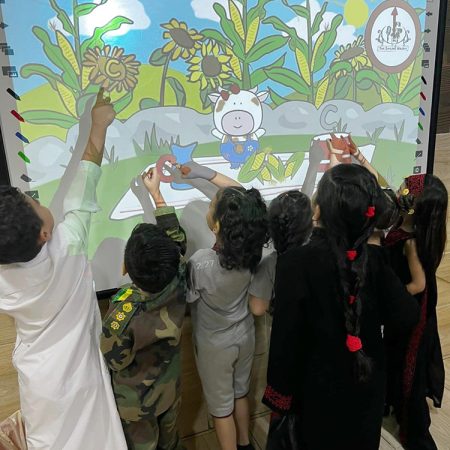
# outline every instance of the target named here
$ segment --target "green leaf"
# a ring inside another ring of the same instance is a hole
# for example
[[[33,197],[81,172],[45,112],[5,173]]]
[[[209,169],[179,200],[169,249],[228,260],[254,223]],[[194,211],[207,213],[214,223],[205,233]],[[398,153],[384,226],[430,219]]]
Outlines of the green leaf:
[[[211,101],[208,96],[215,91],[209,86],[208,87],[200,91],[200,96],[202,103],[202,105],[203,109],[207,109],[211,107],[212,107],[212,105]]]
[[[328,52],[334,45],[336,40],[337,34],[337,30],[338,26],[342,23],[343,17],[340,15],[336,15],[333,19],[331,23],[330,29],[321,33],[315,43],[312,58],[312,68],[314,73],[320,71],[325,65],[327,61],[326,56]]]
[[[101,0],[100,3],[86,3],[78,5],[74,10],[74,15],[78,17],[84,16],[89,14],[93,12],[97,7],[102,5],[104,4],[109,0]]]
[[[220,24],[223,31],[228,38],[233,44],[233,50],[235,54],[238,58],[243,59],[245,54],[243,42],[239,35],[236,31],[233,23],[227,16],[225,8],[219,3],[215,3],[213,7],[215,11],[220,18]]]
[[[56,1],[57,0],[48,0],[50,1],[50,5],[57,14],[57,18],[59,19],[62,24],[65,31],[73,36],[77,35],[76,34],[74,27],[66,11],[60,7],[59,6]]]
[[[309,93],[309,89],[306,83],[300,75],[293,71],[289,69],[285,68],[271,68],[266,70],[268,78],[285,86],[294,89],[296,92],[307,95]]]
[[[27,64],[21,68],[20,74],[22,78],[28,78],[34,75],[42,76],[45,80],[46,79],[53,89],[56,90],[56,83],[57,81],[61,82],[61,77],[52,71],[52,70],[45,66],[40,64]]]
[[[159,101],[156,100],[152,98],[145,98],[141,100],[139,104],[139,109],[142,110],[148,109],[159,106]]]
[[[373,85],[373,83],[371,80],[367,79],[364,79],[360,81],[357,81],[357,87],[362,90],[366,90],[370,89]]]
[[[351,63],[347,61],[339,61],[331,64],[330,69],[330,75],[333,75],[340,71],[344,71],[348,73],[352,72],[353,69]]]
[[[119,99],[113,103],[113,107],[117,115],[118,114],[119,114],[129,106],[133,99],[133,92],[129,92],[123,96]]]
[[[357,88],[363,90],[367,90],[371,88],[375,83],[371,80],[366,78],[358,81],[357,82]]]
[[[288,1],[286,0],[282,0],[283,4],[289,8],[299,16],[309,20],[310,16],[310,12],[306,7],[299,5],[289,5]]]
[[[76,91],[80,90],[79,80],[71,65],[64,56],[59,46],[56,45],[51,42],[49,34],[41,27],[36,26],[32,28],[35,35],[42,43],[44,52],[51,62],[56,66],[61,69],[63,73],[62,76],[63,80],[68,86]]]
[[[356,73],[356,82],[360,82],[364,80],[369,80],[373,83],[378,84],[384,84],[383,80],[377,72],[372,69],[363,69]]]
[[[338,99],[345,99],[347,96],[352,85],[352,77],[351,77],[347,75],[347,76],[340,77],[337,81],[335,87],[335,98]]]
[[[228,47],[230,46],[230,42],[226,39],[226,37],[222,35],[219,31],[212,29],[205,29],[200,32],[206,39],[210,39],[213,40],[222,45]]]
[[[295,39],[298,38],[295,28],[290,27],[285,24],[282,20],[275,16],[270,16],[263,21],[264,24],[269,24],[273,26],[277,31],[281,31],[282,33],[286,33],[291,39]]]
[[[329,3],[325,2],[324,3],[320,11],[316,15],[314,19],[311,31],[311,35],[313,36],[317,33],[319,32],[320,26],[323,20],[323,17]]]
[[[418,98],[420,94],[422,83],[422,81],[420,77],[416,77],[412,82],[410,82],[402,93],[400,97],[400,103],[407,103],[411,101],[415,98]]]
[[[163,53],[161,48],[157,48],[159,49],[154,50],[149,59],[149,64],[153,66],[164,66],[168,60],[169,56]]]
[[[167,77],[167,81],[173,90],[175,94],[177,103],[177,106],[185,106],[186,104],[186,93],[184,88],[180,81],[175,78],[171,77]]]
[[[253,22],[255,18],[259,17],[261,21],[265,18],[266,14],[266,10],[265,8],[267,4],[274,0],[259,0],[256,6],[252,7],[248,12],[247,17],[247,28]]]
[[[83,55],[88,49],[98,47],[103,48],[105,44],[102,39],[105,34],[111,31],[118,30],[122,25],[126,24],[130,25],[134,23],[131,19],[121,16],[117,16],[109,21],[107,24],[101,27],[95,27],[94,33],[92,37],[84,41],[81,47],[81,54]]]
[[[246,58],[246,63],[251,63],[256,61],[283,47],[286,43],[287,38],[283,36],[279,36],[273,35],[274,36],[269,36],[262,39],[257,43],[249,53]]]
[[[270,97],[275,107],[277,107],[288,101],[289,100],[284,97],[283,97],[276,93],[273,89],[269,88],[268,90],[269,90]]]
[[[238,177],[238,181],[241,183],[247,183],[252,181],[257,178],[261,171],[261,167],[253,170],[252,169],[255,159],[260,157],[261,152],[257,152],[250,156],[248,160],[244,164],[240,170]]]
[[[398,74],[394,73],[396,74],[389,74],[386,81],[386,86],[393,94],[397,94],[399,89],[399,83]]]
[[[273,63],[264,67],[260,68],[253,72],[252,72],[250,77],[251,81],[251,88],[257,87],[268,79],[268,77],[265,71],[266,70],[276,67],[281,67],[283,66],[285,62],[286,54],[284,54]]]
[[[51,125],[58,126],[65,129],[69,129],[78,123],[77,119],[69,115],[62,113],[46,110],[32,110],[21,113],[22,117],[30,124],[43,125]]]

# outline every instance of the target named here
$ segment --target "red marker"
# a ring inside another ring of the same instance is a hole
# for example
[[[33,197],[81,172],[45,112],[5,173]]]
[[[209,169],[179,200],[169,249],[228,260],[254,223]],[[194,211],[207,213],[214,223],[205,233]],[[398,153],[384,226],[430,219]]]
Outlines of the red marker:
[[[25,122],[25,120],[17,111],[13,110],[12,109],[11,113],[15,118],[21,122]]]

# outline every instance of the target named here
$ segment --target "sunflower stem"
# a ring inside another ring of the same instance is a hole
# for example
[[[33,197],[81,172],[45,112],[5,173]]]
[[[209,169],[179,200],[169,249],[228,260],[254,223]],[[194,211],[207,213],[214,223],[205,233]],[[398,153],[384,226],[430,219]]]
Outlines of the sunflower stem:
[[[353,70],[353,101],[356,102],[357,100],[357,87],[356,76],[356,72],[357,71]]]
[[[80,41],[80,30],[79,17],[75,14],[75,10],[78,5],[78,0],[73,0],[73,16],[75,35],[74,34],[75,52],[76,56],[80,69],[82,66],[81,44]],[[81,72],[79,78],[80,86],[81,84]]]
[[[315,99],[314,84],[314,78],[313,80],[314,74],[313,68],[311,65],[312,62],[313,48],[311,29],[312,28],[311,21],[311,12],[310,1],[306,0],[306,7],[308,11],[307,18],[307,22],[308,44],[308,65],[310,73],[310,77],[311,91],[310,96],[311,96],[310,100],[313,104]]]
[[[168,70],[170,62],[173,52],[173,49],[167,56],[167,58],[163,68],[161,83],[160,92],[160,106],[165,106],[165,87]]]

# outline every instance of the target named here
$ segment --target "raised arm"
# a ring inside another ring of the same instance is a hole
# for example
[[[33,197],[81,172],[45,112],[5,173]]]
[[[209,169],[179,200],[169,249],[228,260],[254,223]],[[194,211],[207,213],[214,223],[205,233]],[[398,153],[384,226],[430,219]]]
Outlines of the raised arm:
[[[102,161],[107,129],[116,116],[109,99],[103,99],[103,90],[101,89],[97,97],[96,103],[92,111],[92,123],[88,142],[79,165],[70,189],[64,201],[64,219],[60,228],[72,254],[86,253],[91,219],[91,215],[99,210],[96,198],[96,190],[101,174],[100,166]]]
[[[160,190],[160,177],[156,169],[152,167],[149,171],[142,175],[143,182],[153,201],[156,209],[154,213],[158,226],[165,231],[168,236],[180,246],[180,252],[184,255],[186,251],[186,235],[180,224],[175,212],[175,208],[167,206],[166,202]]]
[[[92,122],[91,129],[88,141],[82,157],[82,161],[90,161],[101,167],[103,156],[107,130],[115,118],[115,113],[110,101],[110,97],[104,97],[104,90],[102,87],[97,96],[96,102],[92,110]]]
[[[185,180],[201,179],[206,180],[210,182],[219,188],[232,187],[236,187],[241,186],[238,182],[227,176],[213,170],[208,167],[199,164],[193,161],[192,161],[182,165],[178,168],[181,173],[181,178]]]

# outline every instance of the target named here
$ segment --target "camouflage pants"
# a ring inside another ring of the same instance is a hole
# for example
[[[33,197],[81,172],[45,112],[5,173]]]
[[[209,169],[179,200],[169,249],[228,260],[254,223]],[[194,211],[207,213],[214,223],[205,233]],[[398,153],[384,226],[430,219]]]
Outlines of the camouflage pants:
[[[129,450],[182,450],[183,448],[180,441],[177,428],[177,421],[182,399],[178,398],[168,410],[159,416],[149,417],[148,419],[132,422],[121,421]]]

